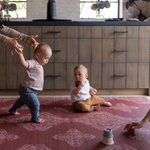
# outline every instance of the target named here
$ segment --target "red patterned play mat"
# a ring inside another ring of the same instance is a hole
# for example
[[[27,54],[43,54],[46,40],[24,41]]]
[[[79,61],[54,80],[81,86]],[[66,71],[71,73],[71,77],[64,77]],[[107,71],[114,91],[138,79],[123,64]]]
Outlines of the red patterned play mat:
[[[88,113],[76,112],[71,105],[71,101],[70,97],[39,97],[40,105],[40,117],[46,120],[43,124],[30,123],[30,119],[31,117],[30,112],[27,106],[23,106],[19,111],[21,114],[18,116],[8,114],[8,110],[14,103],[18,99],[13,97],[8,98],[0,98],[0,150],[150,150],[150,123],[146,124],[142,129],[135,130],[135,136],[129,136],[124,130],[124,126],[128,123],[142,119],[143,117],[150,108],[150,100],[146,97],[102,97],[107,101],[112,102],[112,108],[101,106],[101,110]],[[103,132],[104,128],[110,128],[113,132],[113,136],[114,144],[109,146],[102,144]]]

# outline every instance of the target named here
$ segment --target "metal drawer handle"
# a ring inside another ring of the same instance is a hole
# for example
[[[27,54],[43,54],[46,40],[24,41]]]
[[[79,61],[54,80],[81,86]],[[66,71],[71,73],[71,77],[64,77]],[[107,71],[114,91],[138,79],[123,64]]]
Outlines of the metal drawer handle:
[[[124,74],[114,74],[115,77],[126,77],[128,75]]]
[[[52,50],[52,52],[61,52],[61,50]]]
[[[114,31],[114,33],[128,33],[128,31]]]
[[[48,75],[45,77],[61,77],[61,75],[53,74],[55,75]]]
[[[128,50],[114,50],[114,52],[128,52]]]
[[[47,31],[47,33],[61,33],[61,31]]]

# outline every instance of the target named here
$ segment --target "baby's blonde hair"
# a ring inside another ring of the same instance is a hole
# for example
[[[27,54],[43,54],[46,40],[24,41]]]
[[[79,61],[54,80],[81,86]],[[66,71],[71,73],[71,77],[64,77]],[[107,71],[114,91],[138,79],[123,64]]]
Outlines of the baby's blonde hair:
[[[34,50],[34,55],[38,53],[44,53],[46,51],[44,50],[50,49],[51,50],[50,46],[43,42],[43,43],[38,44],[36,48]]]
[[[74,71],[79,68],[81,68],[85,69],[86,72],[84,73],[88,74],[88,70],[85,66],[81,64],[81,65],[76,66],[74,69]]]

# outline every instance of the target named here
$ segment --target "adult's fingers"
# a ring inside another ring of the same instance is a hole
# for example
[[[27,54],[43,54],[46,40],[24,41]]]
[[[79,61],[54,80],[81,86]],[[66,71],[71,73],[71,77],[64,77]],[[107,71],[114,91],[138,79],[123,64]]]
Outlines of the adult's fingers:
[[[19,54],[18,50],[16,49],[13,50],[18,54]]]
[[[13,49],[10,49],[11,55],[13,55]]]
[[[18,50],[17,51],[22,53],[23,49],[23,46],[17,43],[13,48],[14,50]]]
[[[127,129],[128,132],[134,125],[134,123],[130,123],[132,124],[127,124],[124,129],[125,131]]]
[[[34,35],[30,37],[37,38],[38,36],[38,35]]]
[[[21,41],[23,39],[21,38],[15,38],[16,41]]]

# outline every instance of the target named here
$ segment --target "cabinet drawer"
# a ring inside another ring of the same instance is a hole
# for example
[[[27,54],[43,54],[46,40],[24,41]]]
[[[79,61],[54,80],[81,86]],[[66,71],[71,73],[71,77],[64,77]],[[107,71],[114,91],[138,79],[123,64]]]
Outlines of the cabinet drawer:
[[[139,34],[138,30],[138,26],[127,26],[127,32],[128,30],[127,37],[128,38],[138,38],[138,32]]]
[[[106,63],[114,62],[114,54],[115,54],[114,50],[115,48],[114,43],[114,39],[103,39],[103,62]]]
[[[127,63],[127,76],[128,74],[126,81],[126,88],[138,88],[138,63]]]
[[[43,82],[45,82],[44,85],[44,89],[66,89],[66,83],[67,85],[66,81],[67,77],[66,70],[66,63],[51,63],[44,66],[45,81]]]
[[[126,36],[128,32],[126,29],[126,26],[115,26],[114,35],[115,33],[115,38],[126,38]]]
[[[128,52],[126,44],[127,44],[126,39],[115,39],[115,51],[114,49],[115,57],[115,62],[126,62],[127,58],[127,54]]]
[[[37,35],[39,36],[35,39],[41,38],[41,26],[30,26],[30,35]],[[24,32],[23,31],[23,33],[24,33]]]
[[[113,88],[113,70],[114,66],[113,63],[103,63],[102,66],[102,88]]]
[[[145,37],[149,38],[150,36],[150,26],[139,26],[139,37]]]
[[[138,88],[149,88],[149,63],[139,63],[139,75],[138,84]]]
[[[138,58],[139,54],[138,49],[138,39],[134,38],[130,38],[132,39],[127,39],[127,48],[128,52],[127,53],[127,62],[138,62],[139,59]]]
[[[103,26],[103,38],[126,38],[128,31],[126,30],[126,26]]]
[[[93,39],[98,38],[102,38],[103,34],[102,33],[102,26],[92,26],[92,37]]]
[[[41,35],[42,33],[42,38],[56,38],[54,39],[61,38],[66,38],[66,26],[42,26],[42,31]]]
[[[103,26],[103,38],[114,38],[114,37],[115,33],[114,35],[115,27],[113,26]]]
[[[126,72],[126,63],[115,63],[114,66],[114,88],[125,88],[125,83],[127,75]]]
[[[78,26],[68,26],[66,27],[67,37],[69,39],[77,39],[78,37]]]
[[[86,39],[87,38],[88,39],[92,37],[92,30],[91,26],[79,26],[79,39]]]

